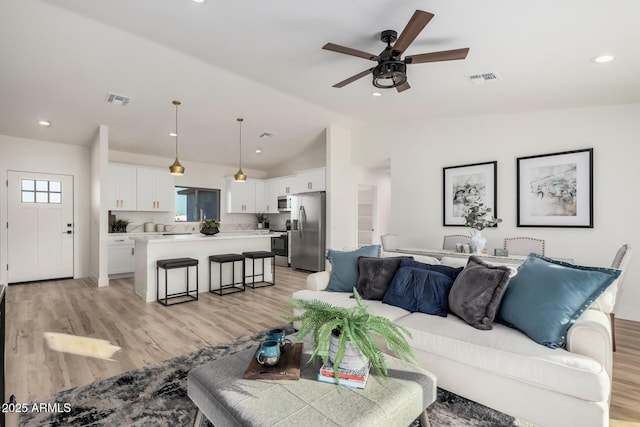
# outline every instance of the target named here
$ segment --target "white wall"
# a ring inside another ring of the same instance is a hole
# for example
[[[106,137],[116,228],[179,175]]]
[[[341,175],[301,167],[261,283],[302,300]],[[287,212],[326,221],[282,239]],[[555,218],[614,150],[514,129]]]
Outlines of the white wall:
[[[381,244],[380,236],[392,232],[391,219],[391,178],[389,172],[377,169],[364,167],[355,167],[357,185],[369,185],[375,187],[375,213],[373,227],[372,244]]]
[[[74,277],[88,277],[90,262],[90,238],[91,158],[89,148],[0,135],[0,173],[5,181],[9,170],[38,172],[56,174],[65,174],[74,176]],[[7,261],[7,230],[5,225],[7,221],[7,189],[5,185],[0,185],[0,203],[3,207],[0,211],[0,245],[0,283],[7,283],[6,267]]]
[[[268,173],[268,177],[277,177],[291,175],[295,173],[296,171],[326,166],[327,140],[326,130],[316,137],[308,149],[301,153],[269,170]]]
[[[352,167],[351,152],[351,131],[338,126],[332,125],[327,128],[327,152],[326,187],[327,199],[326,214],[328,227],[326,247],[336,249],[357,247],[357,224],[356,220],[357,214],[357,170]]]
[[[591,265],[610,265],[619,246],[628,242],[640,249],[640,231],[636,224],[640,205],[636,187],[640,179],[638,160],[640,153],[640,104],[485,116],[447,118],[390,124],[380,123],[354,131],[352,137],[352,158],[363,164],[372,163],[390,157],[392,182],[391,199],[391,221],[393,232],[399,234],[400,245],[430,248],[441,247],[443,235],[468,232],[462,227],[442,227],[442,167],[498,160],[498,216],[504,219],[497,229],[485,230],[489,248],[501,247],[504,238],[510,236],[530,236],[545,239],[547,255],[574,259],[575,263]],[[516,228],[516,157],[594,147],[594,229],[545,228]],[[619,317],[640,321],[640,255],[635,256],[628,271],[620,298]]]

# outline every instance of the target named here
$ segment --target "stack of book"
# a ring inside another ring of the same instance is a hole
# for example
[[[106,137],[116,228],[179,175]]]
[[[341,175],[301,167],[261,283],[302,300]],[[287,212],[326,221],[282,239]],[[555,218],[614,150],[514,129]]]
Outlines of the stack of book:
[[[329,360],[326,364],[323,364],[318,373],[318,381],[329,383],[337,384],[348,387],[364,389],[370,372],[370,362],[364,368],[355,370],[345,369],[339,369],[339,383],[334,375],[333,366]]]

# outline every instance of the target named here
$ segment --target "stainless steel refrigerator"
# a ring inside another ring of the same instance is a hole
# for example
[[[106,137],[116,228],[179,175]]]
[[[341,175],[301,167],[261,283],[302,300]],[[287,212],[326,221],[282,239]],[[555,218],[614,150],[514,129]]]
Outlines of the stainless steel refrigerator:
[[[293,195],[291,199],[291,266],[295,269],[305,270],[315,272],[325,270],[325,256],[326,248],[325,244],[326,234],[326,197],[325,192],[312,192]]]

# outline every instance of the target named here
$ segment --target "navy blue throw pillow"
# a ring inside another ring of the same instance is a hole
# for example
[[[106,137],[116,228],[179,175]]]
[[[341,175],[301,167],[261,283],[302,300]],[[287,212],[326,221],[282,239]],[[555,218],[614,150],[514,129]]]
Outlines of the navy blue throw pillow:
[[[420,268],[401,266],[397,271],[392,280],[383,298],[383,302],[387,304],[399,307],[411,312],[419,312],[446,317],[448,312],[448,295],[454,281],[446,275],[438,272]]]
[[[454,281],[457,277],[464,267],[460,267],[456,268],[444,265],[423,263],[415,260],[411,258],[406,258],[401,261],[401,267],[409,267],[418,268],[426,270],[433,271],[443,274],[449,277]]]

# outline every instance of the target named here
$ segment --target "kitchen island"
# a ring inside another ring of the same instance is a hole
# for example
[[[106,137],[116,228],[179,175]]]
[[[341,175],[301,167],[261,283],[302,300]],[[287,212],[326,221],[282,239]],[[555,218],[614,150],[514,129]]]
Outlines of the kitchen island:
[[[200,234],[136,236],[131,238],[135,241],[135,261],[134,282],[135,292],[147,302],[156,301],[156,264],[158,260],[174,258],[193,258],[199,260],[198,292],[209,292],[209,256],[230,253],[240,254],[247,251],[270,251],[271,236],[268,232],[254,231],[252,232],[220,233],[213,236],[205,236]],[[185,273],[183,269],[168,270],[168,293],[184,291],[185,285]],[[225,282],[231,280],[231,268],[224,268],[222,277]],[[235,268],[235,281],[242,281],[242,268]],[[265,274],[265,281],[273,280],[269,262]],[[214,289],[218,287],[218,275],[216,270],[214,277]],[[253,274],[251,263],[247,263],[247,275]],[[195,279],[190,271],[191,286],[194,286]],[[261,272],[261,263],[256,265],[256,269]],[[161,284],[164,289],[164,279]]]

